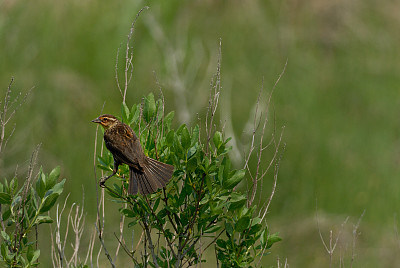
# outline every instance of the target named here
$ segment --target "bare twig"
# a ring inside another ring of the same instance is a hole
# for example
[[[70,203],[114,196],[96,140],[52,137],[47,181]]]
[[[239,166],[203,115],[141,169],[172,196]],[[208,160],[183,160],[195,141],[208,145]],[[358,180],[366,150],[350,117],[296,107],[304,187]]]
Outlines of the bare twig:
[[[120,235],[118,241],[121,241],[123,238],[123,232],[125,220],[125,216],[123,215],[121,216],[120,225],[120,229],[119,227]],[[116,250],[114,259],[116,259],[118,255],[121,243],[120,244],[119,242]],[[127,208],[127,203],[125,203],[124,208]]]
[[[398,246],[400,250],[400,238],[399,231],[397,225],[396,213],[394,216],[394,231],[396,239],[396,241],[398,245]]]
[[[89,245],[86,257],[84,263],[86,264],[90,258],[91,267],[93,267],[93,255],[94,245],[96,238],[96,232],[94,231],[91,236],[89,241]]]
[[[64,255],[65,241],[63,246],[61,239],[61,221],[62,215],[65,209],[69,195],[69,193],[64,201],[64,204],[60,212],[59,209],[59,204],[57,204],[56,209],[56,221],[55,238],[55,242],[53,239],[53,234],[51,230],[52,251],[52,255],[51,253],[53,263],[53,267],[63,267],[65,257]],[[64,238],[66,238],[68,234],[69,226],[69,224],[67,224]]]
[[[132,77],[133,71],[133,62],[132,64],[133,56],[133,52],[130,52],[131,48],[130,45],[134,30],[135,24],[142,11],[147,9],[150,7],[146,6],[141,9],[140,9],[131,25],[130,31],[127,37],[125,52],[125,57],[124,78],[124,90],[121,89],[118,76],[118,61],[119,53],[120,49],[118,49],[116,58],[115,73],[115,74],[117,85],[123,99],[123,103],[125,103],[127,90]]]
[[[133,253],[131,252],[130,252],[125,243],[122,239],[124,238],[120,236],[119,238],[114,232],[114,234],[115,238],[117,239],[120,245],[127,255],[131,257],[134,261],[135,260],[134,257]]]
[[[209,157],[209,144],[212,137],[211,136],[215,114],[218,106],[219,98],[221,90],[221,79],[220,75],[221,69],[221,61],[222,53],[221,51],[222,41],[220,38],[219,43],[219,52],[218,56],[217,69],[212,80],[211,79],[210,88],[209,103],[207,108],[205,124],[205,128],[207,135],[207,140],[205,150],[205,155]]]
[[[333,263],[333,255],[337,245],[340,238],[345,225],[347,222],[349,218],[348,216],[341,225],[341,226],[335,240],[332,229],[331,231],[330,229],[329,236],[329,247],[322,235],[321,230],[319,223],[318,211],[316,208],[316,216],[318,231],[320,238],[323,244],[325,249],[327,252],[329,256],[329,267],[332,267]]]
[[[146,234],[148,243],[149,243],[148,247],[150,250],[153,260],[154,267],[158,268],[159,266],[157,260],[157,258],[154,251],[154,246],[152,241],[150,228],[148,224],[147,223],[147,219],[143,219],[144,230]]]
[[[277,261],[277,268],[283,268],[289,268],[289,265],[287,259],[286,257],[284,264],[283,265],[283,267],[281,265],[280,259],[278,256]]]
[[[285,72],[288,60],[286,60],[286,62],[282,71],[275,82],[275,83],[268,97],[265,110],[265,117],[263,125],[260,136],[259,144],[258,149],[258,157],[256,170],[252,180],[251,193],[249,196],[248,202],[249,206],[253,203],[257,190],[257,185],[260,178],[259,177],[262,158],[263,146],[263,141],[265,133],[266,126],[269,120],[269,118],[268,114],[272,95],[275,89],[281,78]],[[250,152],[248,156],[248,158],[249,159],[254,148],[254,140],[256,121],[254,118],[254,126],[253,130],[252,143],[250,148]],[[246,159],[245,168],[248,164],[248,160],[247,161]],[[258,107],[258,103],[256,109],[257,112]],[[277,150],[275,154],[276,156],[277,152]]]
[[[365,208],[364,210],[359,218],[357,222],[353,227],[352,236],[353,234],[352,249],[351,262],[350,267],[353,267],[353,265],[355,258],[356,254],[355,251],[356,245],[356,241],[359,235],[359,232],[358,232],[360,225],[362,219],[366,211]]]
[[[17,209],[16,215],[21,215],[25,215],[25,206],[27,199],[28,192],[30,191],[32,182],[33,174],[34,167],[36,166],[36,162],[38,154],[40,148],[40,144],[39,144],[32,153],[28,171],[21,198],[22,202],[19,205]],[[23,238],[26,234],[26,230],[24,230],[24,226],[22,225],[24,218],[23,216],[22,216],[19,221],[16,222],[14,234],[15,241],[14,248],[17,249],[21,244]]]
[[[0,101],[0,156],[5,148],[9,139],[13,135],[15,128],[15,124],[10,134],[6,138],[6,126],[14,116],[19,108],[25,103],[27,98],[34,87],[31,88],[27,91],[22,100],[19,100],[19,97],[23,94],[20,92],[12,101],[11,99],[12,85],[14,81],[14,77],[12,77],[8,87],[7,88],[5,96],[3,101]]]
[[[118,66],[119,54],[121,47],[122,44],[121,43],[117,51],[115,67],[115,77],[118,89],[120,92],[122,98],[124,95],[124,93],[122,91],[119,80],[118,71]]]
[[[78,252],[80,245],[81,238],[84,230],[85,219],[84,212],[84,203],[82,203],[82,206],[76,205],[74,215],[71,215],[71,211],[69,216],[69,220],[71,223],[72,229],[75,236],[75,239],[73,244],[71,244],[71,245],[73,249],[73,253],[68,263],[68,265],[74,264],[74,266],[78,266]],[[71,210],[72,212],[72,208],[71,206]]]
[[[282,152],[280,156],[277,160],[275,165],[274,176],[274,180],[272,190],[265,207],[262,211],[263,211],[263,215],[260,219],[264,219],[267,213],[272,200],[276,190],[278,174],[281,159],[285,150],[285,146],[287,145],[284,145]]]
[[[248,168],[248,163],[252,154],[252,153],[255,148],[254,143],[255,143],[255,139],[257,127],[258,110],[260,102],[261,94],[263,90],[263,87],[264,83],[263,81],[262,86],[259,91],[258,97],[256,102],[254,116],[253,122],[252,137],[250,146],[247,158],[245,160],[244,168]],[[260,116],[261,118],[261,115]]]
[[[113,268],[115,268],[115,265],[112,259],[110,254],[105,246],[104,241],[102,237],[99,229],[97,225],[95,223],[95,227],[97,231],[99,238],[100,241],[103,249],[104,249],[105,253],[106,256],[110,263]],[[98,262],[98,266],[99,268],[99,264]]]

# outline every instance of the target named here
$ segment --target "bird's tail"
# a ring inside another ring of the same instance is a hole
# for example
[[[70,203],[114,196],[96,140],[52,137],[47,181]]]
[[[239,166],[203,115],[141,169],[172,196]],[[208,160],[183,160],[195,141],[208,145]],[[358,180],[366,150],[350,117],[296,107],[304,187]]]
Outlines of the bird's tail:
[[[138,193],[138,189],[141,194],[145,195],[156,192],[158,188],[162,188],[168,183],[172,176],[174,168],[172,165],[166,164],[155,160],[151,158],[147,157],[147,164],[143,166],[143,171],[139,171],[131,167],[130,168],[130,177],[128,193],[133,195]]]

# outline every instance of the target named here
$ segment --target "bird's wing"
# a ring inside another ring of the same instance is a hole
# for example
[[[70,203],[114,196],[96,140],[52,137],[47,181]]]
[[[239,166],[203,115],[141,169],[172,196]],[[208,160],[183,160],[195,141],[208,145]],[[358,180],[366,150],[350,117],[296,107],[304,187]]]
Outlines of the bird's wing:
[[[107,149],[113,154],[114,158],[118,161],[129,165],[139,170],[142,170],[144,158],[144,154],[139,141],[132,129],[128,125],[122,124],[104,133],[104,138]]]

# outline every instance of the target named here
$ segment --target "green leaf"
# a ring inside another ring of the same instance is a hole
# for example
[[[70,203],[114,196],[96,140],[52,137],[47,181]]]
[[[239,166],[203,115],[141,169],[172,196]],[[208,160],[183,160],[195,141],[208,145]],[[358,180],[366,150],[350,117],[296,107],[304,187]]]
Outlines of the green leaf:
[[[2,192],[1,194],[0,192],[0,204],[11,204],[11,195],[7,193]]]
[[[35,250],[33,246],[31,244],[28,248],[27,255],[27,259],[30,264],[34,263],[39,257],[40,255],[40,250]]]
[[[242,179],[245,175],[245,169],[240,169],[242,170],[237,170],[233,176],[225,181],[224,180],[223,186],[228,189],[231,189],[235,187]]]
[[[133,221],[128,224],[128,228],[130,228],[136,225],[138,221],[139,220],[135,220]]]
[[[13,257],[13,255],[9,254],[9,249],[8,251],[7,247],[5,243],[2,243],[1,246],[1,254],[3,258],[6,262],[11,262],[11,261]]]
[[[50,216],[38,216],[36,219],[34,224],[38,225],[44,223],[52,223],[53,221]]]
[[[121,106],[122,116],[122,122],[129,125],[130,121],[131,116],[130,111],[128,107],[124,101]]]
[[[228,179],[230,174],[231,164],[230,159],[228,157],[224,157],[221,164],[220,169],[218,176],[218,177],[220,181],[221,186],[223,182]]]
[[[266,226],[266,227],[262,233],[261,237],[260,238],[261,245],[264,247],[268,240],[269,233],[268,226]]]
[[[9,209],[8,209],[2,214],[2,218],[4,222],[5,221],[9,218],[11,214],[11,210]]]
[[[35,251],[33,255],[32,261],[30,262],[34,263],[39,258],[40,254],[40,249],[39,249]]]
[[[106,167],[98,164],[97,167],[100,169],[107,171],[112,171],[112,168],[110,167]]]
[[[161,198],[157,198],[155,202],[153,207],[153,211],[156,211],[160,203]]]
[[[228,235],[231,236],[233,235],[233,227],[231,223],[227,222],[225,222],[225,228]]]
[[[196,125],[192,131],[191,144],[194,145],[198,142],[199,142],[199,135],[200,131],[199,129],[199,125]]]
[[[235,226],[235,230],[238,232],[242,232],[248,228],[250,223],[250,217],[246,216],[241,218],[236,222]]]
[[[184,149],[188,149],[190,147],[191,143],[190,135],[188,130],[186,126],[187,125],[183,125],[184,127],[182,129],[181,136],[181,140],[182,146]]]
[[[248,234],[251,235],[255,234],[261,230],[262,226],[261,224],[254,224],[254,226],[252,222],[252,225]]]
[[[130,123],[129,121],[129,125],[133,124],[133,123],[138,121],[140,114],[140,104],[138,105],[133,105],[131,110],[131,114],[132,118]]]
[[[213,233],[221,229],[221,226],[217,225],[213,225],[215,226],[212,226],[204,231],[204,233]]]
[[[6,232],[2,230],[1,233],[2,238],[6,241],[10,241],[10,237],[9,236]]]
[[[146,97],[144,99],[143,115],[146,122],[150,122],[150,121],[154,115],[154,114],[156,110],[156,106],[154,98],[154,95],[151,93]]]
[[[38,178],[36,184],[36,191],[39,197],[42,198],[43,198],[46,191],[45,176],[43,172],[41,167],[38,176]]]
[[[52,170],[46,180],[46,188],[48,189],[53,187],[56,183],[60,175],[60,166],[58,166]]]
[[[196,145],[192,147],[188,150],[187,157],[186,173],[190,173],[194,171],[198,168],[198,159],[196,156],[197,151],[197,147]]]
[[[129,218],[135,217],[135,215],[133,211],[129,209],[125,208],[123,209],[121,209],[120,212],[127,217],[131,217]]]
[[[208,189],[209,192],[212,192],[213,191],[213,187],[210,176],[207,175],[205,178],[206,185]]]
[[[225,248],[227,243],[225,243],[227,242],[221,239],[218,239],[216,242],[217,246],[219,246],[221,248]]]
[[[173,146],[174,138],[175,134],[174,130],[172,130],[169,132],[168,133],[166,137],[166,141],[168,146],[171,147]]]
[[[231,202],[228,210],[231,211],[233,211],[241,208],[246,204],[247,198],[243,195],[236,193],[232,193],[231,199],[230,202]]]
[[[18,186],[18,180],[15,178],[13,178],[10,183],[10,190],[12,194],[15,194],[17,192]]]
[[[282,240],[282,239],[278,234],[280,233],[275,233],[273,234],[268,236],[267,245],[267,247],[265,248],[269,249],[273,244]]]
[[[42,204],[40,209],[40,213],[43,213],[48,211],[53,207],[59,196],[59,194],[57,193],[53,193],[45,197],[45,198]]]
[[[182,159],[185,157],[184,148],[183,150],[182,143],[179,141],[177,133],[176,135],[175,133],[174,138],[174,143],[173,141],[175,153],[178,154],[176,155]]]
[[[187,160],[189,160],[192,156],[193,158],[193,156],[197,151],[197,146],[195,145],[189,149],[187,155]]]
[[[97,160],[99,163],[101,165],[105,167],[109,168],[109,166],[111,163],[112,162],[108,160],[112,160],[110,159],[105,156],[105,157],[98,156],[97,159]]]
[[[22,199],[20,195],[17,195],[16,197],[15,195],[12,201],[11,206],[13,208],[20,204],[20,203]]]
[[[60,194],[62,193],[64,184],[66,180],[67,179],[63,179],[62,181],[54,185],[48,192]],[[48,194],[47,192],[46,195]]]
[[[172,121],[174,117],[174,113],[175,115],[174,111],[171,111],[171,112],[167,114],[164,118],[164,124],[167,128],[168,130],[171,127]]]
[[[166,208],[161,209],[158,213],[157,216],[157,217],[161,219],[167,216],[168,212]]]
[[[215,147],[218,148],[222,145],[223,141],[222,137],[222,133],[218,131],[216,131],[214,135],[213,140]]]

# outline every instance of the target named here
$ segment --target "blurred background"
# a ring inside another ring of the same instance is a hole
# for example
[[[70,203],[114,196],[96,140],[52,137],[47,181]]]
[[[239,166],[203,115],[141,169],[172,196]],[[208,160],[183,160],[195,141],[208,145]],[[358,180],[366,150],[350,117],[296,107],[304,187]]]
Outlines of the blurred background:
[[[400,33],[400,1],[295,0],[275,1],[106,1],[83,0],[59,1],[38,0],[34,1],[0,0],[0,83],[2,99],[12,76],[14,93],[35,87],[15,118],[16,129],[0,162],[0,178],[11,178],[18,164],[18,174],[24,174],[31,154],[37,144],[42,143],[38,162],[48,172],[57,165],[61,166],[62,174],[67,180],[63,198],[70,192],[69,203],[80,202],[85,191],[86,222],[90,231],[96,215],[95,181],[93,173],[95,126],[89,121],[100,115],[104,103],[104,113],[120,114],[121,97],[115,82],[115,69],[117,50],[124,47],[131,23],[140,9],[147,4],[150,8],[142,13],[136,24],[133,40],[133,76],[127,96],[128,105],[140,102],[143,95],[152,92],[159,96],[159,85],[163,89],[167,111],[176,110],[175,126],[183,122],[193,126],[206,111],[210,81],[217,65],[219,39],[222,39],[222,72],[221,121],[226,123],[228,135],[234,135],[237,147],[234,157],[238,167],[243,166],[243,154],[248,148],[251,122],[259,90],[263,86],[263,99],[269,93],[287,61],[287,68],[273,94],[270,111],[275,118],[268,126],[270,131],[285,126],[284,138],[286,149],[280,167],[277,191],[268,216],[270,230],[281,234],[283,241],[273,246],[271,254],[264,258],[266,266],[277,266],[277,259],[288,262],[293,267],[328,267],[331,261],[318,232],[328,244],[331,229],[334,240],[340,232],[340,239],[333,255],[333,267],[350,266],[352,257],[354,267],[395,267],[399,264],[400,240],[397,234],[400,208]],[[353,230],[365,210],[360,222],[355,248]],[[265,193],[269,195],[272,176],[264,182]],[[111,233],[119,227],[111,222],[108,228]],[[111,234],[110,244],[116,240]]]

